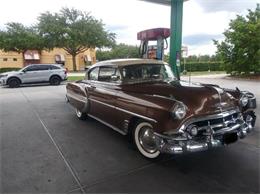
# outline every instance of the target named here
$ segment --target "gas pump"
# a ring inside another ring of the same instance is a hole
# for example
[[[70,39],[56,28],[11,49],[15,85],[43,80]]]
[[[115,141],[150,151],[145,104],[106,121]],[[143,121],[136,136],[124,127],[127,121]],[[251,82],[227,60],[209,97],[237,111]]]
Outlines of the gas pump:
[[[150,29],[142,31],[137,34],[137,39],[141,41],[139,52],[142,58],[150,59],[154,59],[163,60],[164,54],[164,50],[168,48],[168,44],[167,39],[170,35],[170,29],[166,28],[156,28],[154,29]],[[149,41],[157,41],[157,44],[155,45],[149,45]]]

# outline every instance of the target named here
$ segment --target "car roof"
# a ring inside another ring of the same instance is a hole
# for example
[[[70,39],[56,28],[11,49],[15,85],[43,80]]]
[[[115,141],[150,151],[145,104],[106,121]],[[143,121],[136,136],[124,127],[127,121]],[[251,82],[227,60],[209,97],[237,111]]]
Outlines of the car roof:
[[[143,59],[133,58],[129,58],[127,59],[119,59],[103,61],[97,63],[92,66],[91,69],[92,67],[101,66],[115,66],[113,65],[120,66],[124,66],[140,64],[164,64],[164,62],[159,60],[149,59]]]
[[[30,66],[43,65],[48,65],[59,66],[59,67],[63,65],[60,64],[30,64],[26,66]]]

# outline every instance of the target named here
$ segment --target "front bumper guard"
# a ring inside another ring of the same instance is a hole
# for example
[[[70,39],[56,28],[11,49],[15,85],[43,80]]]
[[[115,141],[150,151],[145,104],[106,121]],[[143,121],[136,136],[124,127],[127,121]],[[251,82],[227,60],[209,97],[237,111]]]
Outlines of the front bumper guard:
[[[224,128],[217,132],[212,131],[208,134],[204,134],[204,139],[199,141],[195,139],[190,137],[186,137],[182,136],[174,137],[168,135],[164,135],[156,133],[154,133],[155,137],[156,144],[158,149],[161,153],[178,154],[190,152],[197,152],[209,150],[209,149],[218,147],[229,144],[235,142],[239,139],[242,139],[247,136],[247,134],[254,128],[244,121],[242,120],[237,124],[232,127],[228,127]],[[227,140],[227,135],[229,136]]]

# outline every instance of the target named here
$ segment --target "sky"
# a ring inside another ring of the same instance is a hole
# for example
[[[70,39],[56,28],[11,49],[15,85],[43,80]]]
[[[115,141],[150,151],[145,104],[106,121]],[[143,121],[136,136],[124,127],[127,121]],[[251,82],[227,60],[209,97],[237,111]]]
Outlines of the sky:
[[[102,20],[107,30],[116,33],[117,37],[116,42],[134,45],[139,45],[137,38],[137,32],[148,29],[161,27],[170,28],[170,7],[146,2],[138,0],[43,0],[39,1],[27,0],[6,0],[1,2],[0,11],[0,29],[4,29],[6,23],[11,22],[19,22],[29,26],[37,23],[37,18],[40,14],[47,11],[54,12],[58,12],[62,7],[75,8],[86,12],[90,12],[95,18]],[[216,50],[212,40],[223,40],[223,33],[228,27],[230,20],[236,18],[236,15],[246,15],[248,9],[255,9],[260,0],[189,0],[184,3],[183,22],[183,45],[188,46],[188,55],[202,55],[206,54],[213,55]]]

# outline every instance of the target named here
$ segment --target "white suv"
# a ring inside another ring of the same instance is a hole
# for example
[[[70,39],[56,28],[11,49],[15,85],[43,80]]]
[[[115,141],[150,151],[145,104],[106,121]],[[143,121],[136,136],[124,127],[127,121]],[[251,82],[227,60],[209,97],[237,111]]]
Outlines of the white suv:
[[[67,70],[57,64],[32,64],[34,65],[29,65],[25,67],[18,71],[7,72],[0,74],[0,84],[5,85],[7,85],[12,88],[21,86],[20,85],[20,84],[39,83],[48,82],[52,85],[59,85],[62,81],[67,79]]]

